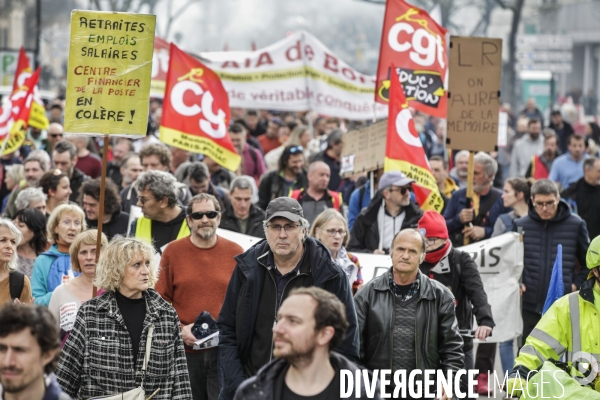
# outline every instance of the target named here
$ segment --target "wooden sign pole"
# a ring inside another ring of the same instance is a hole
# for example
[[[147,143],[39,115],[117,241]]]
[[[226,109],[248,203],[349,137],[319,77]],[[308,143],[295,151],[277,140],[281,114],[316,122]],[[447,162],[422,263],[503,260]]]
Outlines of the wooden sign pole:
[[[474,167],[474,152],[471,151],[469,154],[468,169],[467,185],[466,196],[467,204],[466,208],[472,209],[472,202],[474,195],[473,187]],[[465,236],[464,235],[463,242],[464,245],[469,245],[470,241],[469,237]]]
[[[99,207],[97,229],[96,254],[96,265],[97,265],[100,255],[102,244],[101,246],[102,238],[102,230],[104,213],[105,185],[106,180],[107,158],[109,139],[109,135],[104,135],[104,139],[102,151],[101,183],[100,190]],[[97,288],[94,284],[93,289],[93,297],[97,297]]]

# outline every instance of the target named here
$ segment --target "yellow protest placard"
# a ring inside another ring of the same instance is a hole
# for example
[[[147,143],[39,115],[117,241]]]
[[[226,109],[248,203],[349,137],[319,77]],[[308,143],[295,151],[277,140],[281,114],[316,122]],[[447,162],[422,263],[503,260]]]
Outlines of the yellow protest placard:
[[[74,10],[71,15],[71,35],[68,67],[65,118],[65,132],[72,133],[127,135],[145,135],[147,130],[148,108],[156,16],[139,14]]]

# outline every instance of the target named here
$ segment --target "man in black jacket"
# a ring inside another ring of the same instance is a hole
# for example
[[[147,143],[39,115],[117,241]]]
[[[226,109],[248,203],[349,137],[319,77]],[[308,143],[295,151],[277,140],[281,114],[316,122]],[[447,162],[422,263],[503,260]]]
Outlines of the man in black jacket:
[[[524,258],[524,267],[521,286],[522,300],[523,332],[522,337],[524,342],[540,319],[547,294],[558,245],[562,244],[562,266],[565,294],[576,291],[586,279],[587,275],[585,258],[589,240],[586,224],[580,217],[572,214],[567,204],[561,200],[556,183],[546,179],[540,179],[531,188],[531,202],[534,206],[530,208],[528,215],[513,222],[513,231],[517,231],[519,227],[523,228]],[[582,268],[576,274],[576,266],[577,260]]]
[[[584,177],[573,183],[561,193],[561,198],[565,199],[573,211],[585,221],[589,232],[589,236],[592,240],[600,234],[600,158],[592,157],[584,160],[583,166],[584,170]]]
[[[90,180],[90,177],[86,175],[81,171],[75,167],[77,160],[77,149],[74,144],[66,140],[62,140],[55,144],[52,156],[53,167],[60,170],[69,177],[70,185],[72,192],[69,198],[69,201],[76,202],[79,195],[79,190],[84,181]]]
[[[221,214],[221,219],[220,228],[256,237],[265,238],[265,234],[263,226],[263,222],[265,218],[265,212],[253,204],[251,200],[253,193],[253,186],[247,176],[239,176],[232,181],[229,195],[230,203]]]
[[[259,200],[257,205],[264,210],[272,199],[284,196],[289,196],[293,190],[302,189],[307,187],[308,183],[305,171],[303,170],[304,160],[303,150],[302,146],[288,145],[284,150],[279,161],[278,170],[270,172],[262,176],[259,186]]]
[[[564,121],[560,110],[555,110],[551,112],[551,122],[548,127],[554,130],[557,135],[559,139],[558,143],[560,151],[564,154],[568,151],[568,140],[569,136],[575,133],[573,128],[568,122]]]
[[[315,286],[333,293],[344,303],[349,327],[344,339],[335,350],[354,361],[358,359],[359,343],[356,316],[350,285],[344,271],[333,261],[329,252],[323,244],[307,236],[309,224],[303,217],[302,208],[295,199],[281,197],[271,201],[266,209],[265,231],[267,239],[259,242],[236,258],[237,264],[231,278],[218,320],[220,334],[218,367],[221,390],[219,398],[223,400],[231,400],[236,390],[244,380],[253,376],[272,359],[273,337],[272,331],[280,305],[293,288]]]
[[[105,190],[102,231],[110,241],[114,236],[126,236],[129,222],[129,214],[121,211],[121,201],[117,187],[110,178],[105,181]],[[84,210],[86,215],[86,222],[89,228],[97,228],[99,215],[100,182],[100,178],[89,180],[83,183],[78,201]]]
[[[280,307],[277,318],[277,324],[273,329],[274,355],[278,358],[267,365],[255,376],[245,381],[236,392],[235,400],[283,400],[303,398],[340,399],[341,370],[354,371],[360,369],[358,365],[331,350],[338,346],[345,336],[348,326],[343,303],[332,294],[320,288],[311,287],[294,289]],[[363,379],[359,396],[354,389],[355,385],[351,384],[351,399],[379,399],[379,396],[367,397]],[[349,389],[343,385],[344,390]]]
[[[485,341],[495,325],[492,315],[491,307],[488,301],[480,275],[476,265],[468,253],[463,252],[453,247],[450,241],[444,217],[432,210],[424,211],[418,226],[419,232],[426,237],[426,255],[420,266],[420,271],[427,276],[440,282],[452,291],[456,300],[456,315],[460,329],[472,329],[474,312],[478,324],[478,328],[474,336],[481,341]],[[474,368],[473,343],[472,338],[464,338],[465,365],[468,370]]]
[[[391,171],[382,175],[379,184],[379,192],[371,201],[368,207],[362,210],[356,219],[351,232],[350,240],[347,247],[347,251],[380,254],[388,254],[394,235],[402,229],[416,227],[421,216],[422,212],[417,204],[410,199],[412,180],[399,171]]]
[[[444,372],[453,371],[453,373],[465,368],[463,357],[463,341],[460,335],[455,314],[454,298],[451,292],[440,283],[425,276],[419,270],[419,265],[425,258],[426,243],[424,237],[414,229],[406,229],[399,232],[394,238],[391,250],[392,266],[389,271],[370,281],[356,293],[355,301],[358,318],[360,339],[360,364],[371,370],[379,369],[406,370],[407,377],[414,370],[438,369]]]

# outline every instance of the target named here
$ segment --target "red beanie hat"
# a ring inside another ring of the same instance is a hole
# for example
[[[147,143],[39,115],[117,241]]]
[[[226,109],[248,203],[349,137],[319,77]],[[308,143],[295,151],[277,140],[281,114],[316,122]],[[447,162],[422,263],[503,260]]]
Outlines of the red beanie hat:
[[[445,219],[442,215],[435,211],[431,210],[426,210],[423,214],[422,218],[418,221],[418,229],[425,237],[430,238],[439,238],[448,239],[449,237]]]

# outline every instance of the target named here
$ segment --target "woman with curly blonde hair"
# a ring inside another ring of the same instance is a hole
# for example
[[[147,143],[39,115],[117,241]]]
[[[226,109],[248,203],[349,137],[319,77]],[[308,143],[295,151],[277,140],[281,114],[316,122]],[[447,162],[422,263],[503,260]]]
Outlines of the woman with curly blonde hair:
[[[70,334],[65,344],[56,374],[61,388],[73,398],[92,398],[123,393],[142,386],[147,396],[157,392],[153,400],[192,399],[191,391],[179,320],[174,308],[168,303],[152,288],[158,279],[159,268],[155,260],[155,251],[153,246],[135,238],[114,238],[103,250],[96,268],[95,285],[106,290],[101,296],[91,299],[81,306]],[[142,371],[147,345],[147,341],[150,348],[146,371]]]

